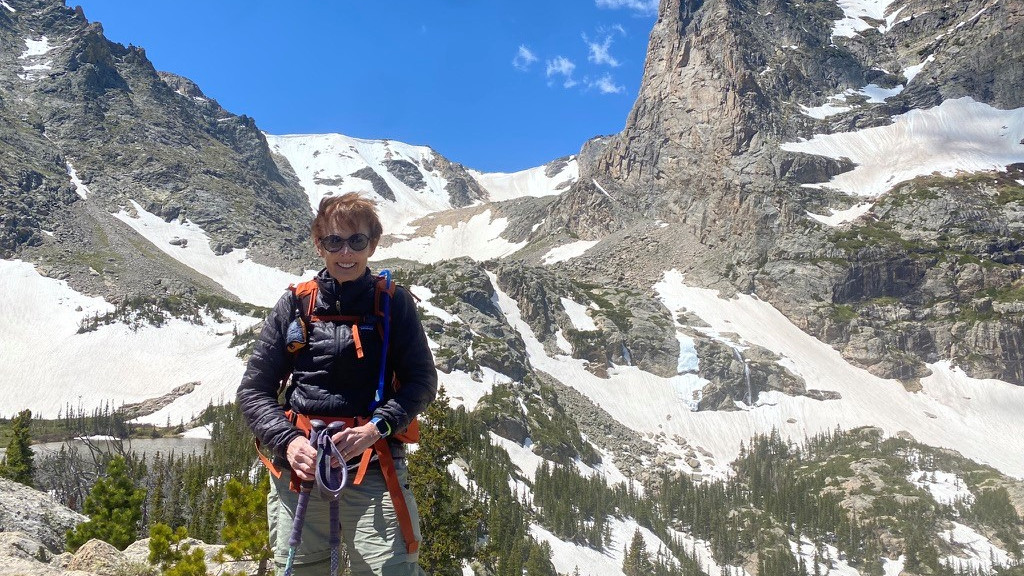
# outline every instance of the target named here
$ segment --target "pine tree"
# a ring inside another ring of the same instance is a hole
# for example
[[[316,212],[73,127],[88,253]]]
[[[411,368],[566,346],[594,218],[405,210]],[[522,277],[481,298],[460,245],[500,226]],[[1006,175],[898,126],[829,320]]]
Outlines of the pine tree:
[[[441,387],[435,400],[424,413],[421,423],[421,438],[417,450],[409,455],[408,464],[412,488],[420,514],[424,543],[419,553],[419,562],[426,572],[440,576],[457,576],[462,574],[462,561],[471,557],[480,515],[465,496],[446,468],[465,444],[462,433],[453,426],[446,394]]]
[[[31,487],[33,486],[34,461],[31,446],[30,426],[31,422],[31,411],[26,409],[20,412],[11,422],[11,431],[12,437],[8,445],[6,454],[0,465],[0,476],[4,477]]]
[[[269,476],[264,472],[259,482],[254,486],[249,486],[234,478],[229,481],[225,487],[226,496],[221,505],[224,517],[224,524],[221,533],[225,546],[222,552],[237,560],[245,560],[258,562],[257,576],[266,575],[269,560],[273,558],[273,551],[269,544],[266,510],[267,493],[269,488]]]
[[[207,570],[204,554],[202,548],[191,549],[191,544],[187,541],[188,535],[187,529],[183,526],[174,531],[165,524],[157,524],[152,527],[149,546],[149,555],[148,559],[151,565],[160,565],[162,576],[206,576]]]
[[[550,559],[552,553],[550,545],[546,542],[531,545],[525,566],[525,576],[557,576],[557,572],[555,571]]]
[[[623,571],[626,576],[648,576],[653,572],[654,566],[646,547],[643,537],[639,529],[634,532],[632,540],[628,548],[625,552],[623,563]]]
[[[91,518],[67,533],[67,546],[73,552],[90,539],[95,538],[103,540],[122,551],[137,539],[142,512],[142,505],[145,499],[145,491],[137,488],[127,474],[125,458],[116,455],[109,464],[106,477],[99,479],[93,487],[83,506],[83,512]]]

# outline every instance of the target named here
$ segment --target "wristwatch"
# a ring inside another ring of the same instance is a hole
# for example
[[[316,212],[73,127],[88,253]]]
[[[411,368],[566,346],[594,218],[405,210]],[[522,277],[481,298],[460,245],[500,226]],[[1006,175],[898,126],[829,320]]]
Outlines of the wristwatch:
[[[370,421],[376,428],[378,432],[382,438],[387,438],[391,433],[391,428],[387,421],[379,416],[374,416]]]

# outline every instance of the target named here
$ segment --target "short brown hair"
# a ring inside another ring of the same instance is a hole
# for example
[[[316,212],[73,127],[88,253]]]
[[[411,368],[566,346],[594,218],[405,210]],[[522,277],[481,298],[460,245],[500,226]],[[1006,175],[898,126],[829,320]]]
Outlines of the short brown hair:
[[[359,229],[361,224],[367,224],[370,232],[370,240],[376,244],[384,232],[376,208],[376,203],[356,192],[351,192],[340,196],[325,196],[320,202],[316,216],[313,221],[311,229],[312,238],[315,243],[323,236],[329,223],[338,223],[353,229]]]

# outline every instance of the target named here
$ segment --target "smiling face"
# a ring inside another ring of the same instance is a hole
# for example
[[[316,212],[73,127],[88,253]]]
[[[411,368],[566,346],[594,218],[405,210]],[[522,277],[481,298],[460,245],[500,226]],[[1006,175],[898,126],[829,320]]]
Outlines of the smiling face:
[[[382,234],[382,226],[373,201],[369,200],[354,191],[340,196],[325,196],[321,201],[311,228],[311,233],[317,252],[324,261],[328,273],[340,283],[357,279],[364,274],[368,260],[373,254]],[[369,240],[365,244],[351,237],[360,234],[360,240]],[[352,243],[362,249],[353,250]],[[345,241],[341,239],[352,239],[353,243]]]
[[[370,226],[366,224],[353,225],[334,221],[324,226],[323,235],[315,241],[317,252],[324,261],[327,271],[337,282],[341,283],[358,279],[364,274],[369,258],[374,253],[378,240],[371,240],[366,247],[358,251],[353,251],[348,242],[342,243],[341,249],[330,253],[323,245],[320,239],[333,235],[343,238],[349,238],[360,233],[370,237]]]

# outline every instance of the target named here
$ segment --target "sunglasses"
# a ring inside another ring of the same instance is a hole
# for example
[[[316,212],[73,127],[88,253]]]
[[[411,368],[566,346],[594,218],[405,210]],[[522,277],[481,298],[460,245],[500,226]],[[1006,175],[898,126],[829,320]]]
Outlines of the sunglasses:
[[[358,252],[366,249],[369,243],[370,239],[368,235],[362,233],[358,233],[346,238],[336,235],[328,235],[319,239],[321,245],[327,252],[334,253],[340,251],[347,244],[353,252]]]

